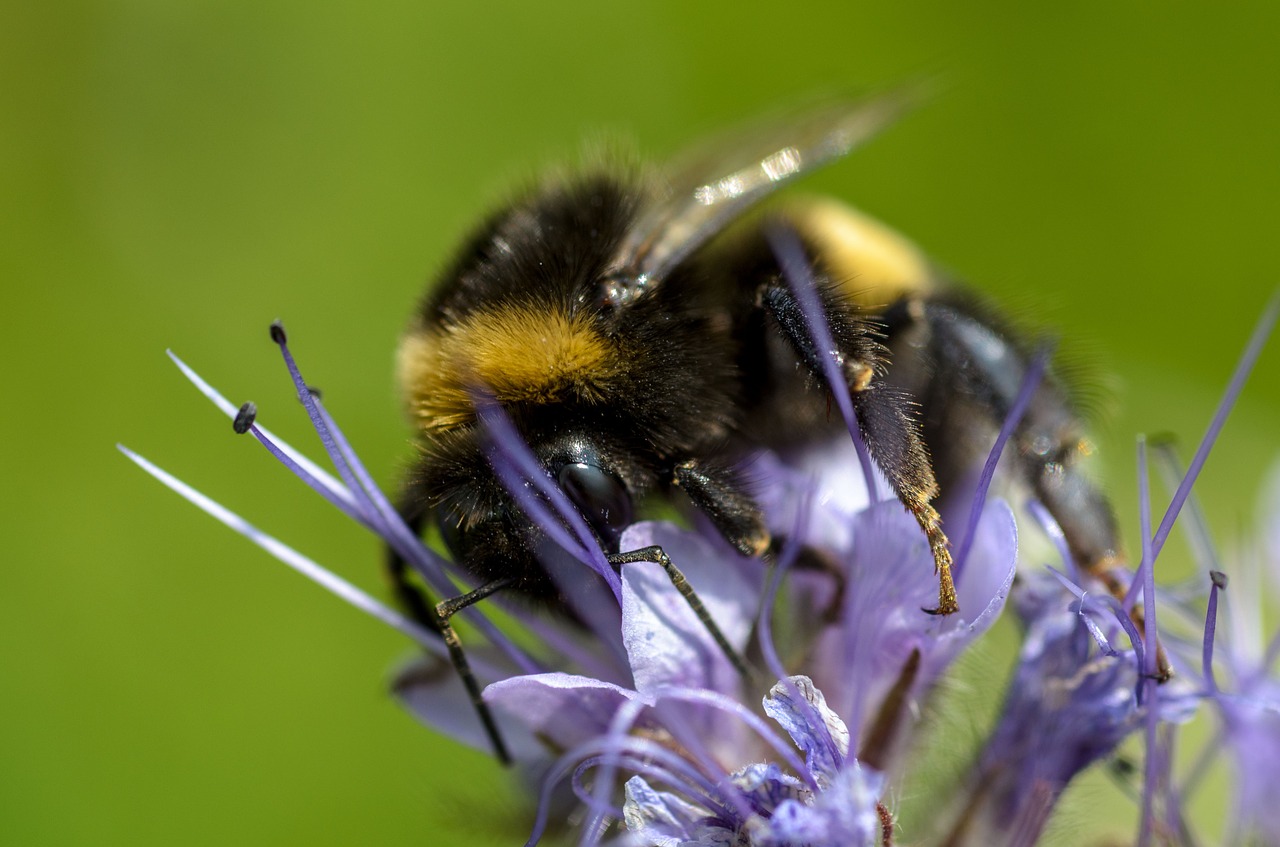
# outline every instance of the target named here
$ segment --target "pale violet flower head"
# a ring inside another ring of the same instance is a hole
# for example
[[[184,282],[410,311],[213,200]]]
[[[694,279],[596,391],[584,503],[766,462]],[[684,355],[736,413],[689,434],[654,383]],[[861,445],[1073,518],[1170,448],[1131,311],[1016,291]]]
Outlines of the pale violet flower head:
[[[563,753],[554,772],[573,776],[581,797],[601,819],[621,820],[634,844],[878,844],[893,824],[884,799],[885,771],[895,766],[920,704],[944,667],[995,620],[1013,581],[1017,551],[1015,523],[1004,503],[993,503],[978,525],[974,563],[959,583],[961,601],[975,612],[943,618],[922,611],[936,593],[931,554],[914,521],[893,501],[845,512],[847,503],[815,495],[806,510],[818,525],[841,516],[854,527],[843,545],[824,549],[849,582],[833,607],[833,591],[786,590],[774,602],[761,570],[709,534],[664,523],[638,523],[624,534],[623,548],[660,544],[682,569],[736,650],[761,653],[757,672],[743,680],[663,573],[648,563],[624,564],[621,630],[631,684],[614,684],[581,674],[558,672],[513,677],[490,686],[485,694],[499,712]],[[876,610],[882,630],[868,633],[864,619],[848,611],[865,607]],[[806,622],[772,639],[771,617]],[[848,701],[838,706],[823,692],[819,677]],[[785,674],[786,663],[814,676]],[[761,711],[785,732],[785,738],[759,716]],[[622,797],[606,787],[617,778]],[[878,578],[877,565],[889,570],[888,578]]]
[[[1173,592],[1166,607],[1178,616],[1179,636],[1167,639],[1178,670],[1204,701],[1214,728],[1209,740],[1200,746],[1190,766],[1177,772],[1165,761],[1162,787],[1168,831],[1191,831],[1192,825],[1182,816],[1182,803],[1201,789],[1206,772],[1219,760],[1225,760],[1233,776],[1230,810],[1206,836],[1223,845],[1280,844],[1280,805],[1274,801],[1280,780],[1280,626],[1273,617],[1280,589],[1280,461],[1274,463],[1262,490],[1256,531],[1225,557],[1218,554],[1197,509],[1191,519],[1188,532],[1199,559],[1198,584],[1209,587],[1205,598],[1192,591]]]
[[[1224,679],[1196,678],[1174,633],[1168,640],[1180,681],[1155,685],[1154,659],[1120,601],[1047,571],[1043,561],[1019,561],[1019,525],[1009,504],[986,493],[987,472],[968,513],[944,515],[963,554],[957,563],[958,615],[928,615],[938,593],[932,555],[917,525],[877,478],[867,478],[856,435],[791,453],[762,452],[749,459],[771,531],[784,542],[775,565],[740,557],[705,523],[638,522],[625,531],[622,550],[659,544],[688,579],[735,659],[730,657],[661,568],[643,561],[609,569],[555,503],[510,423],[496,410],[485,416],[494,468],[518,502],[563,551],[546,559],[574,615],[546,614],[497,595],[468,610],[467,653],[511,758],[539,787],[539,817],[529,842],[536,843],[546,823],[577,806],[578,842],[635,845],[885,845],[904,827],[922,843],[1031,845],[1044,831],[1062,791],[1079,772],[1110,755],[1126,736],[1145,730],[1149,752],[1140,839],[1179,842],[1179,792],[1157,790],[1172,758],[1157,734],[1171,735],[1207,699],[1222,716],[1225,744],[1242,768],[1240,811],[1251,833],[1275,833],[1264,795],[1276,765],[1274,646],[1218,655]],[[999,718],[952,797],[940,798],[929,821],[897,821],[899,787],[931,758],[911,755],[926,703],[945,694],[937,684],[962,652],[990,628],[1008,604],[1015,610],[1024,638]],[[399,518],[294,363],[281,330],[273,334],[336,473],[328,473],[258,425],[250,408],[236,409],[181,362],[183,371],[248,434],[339,510],[396,549],[438,598],[472,587],[467,574],[426,547]],[[398,674],[395,693],[423,722],[482,750],[492,749],[437,632],[384,605],[128,450],[148,472],[285,562],[404,633],[424,651]],[[1150,625],[1165,616],[1150,574],[1160,547],[1147,544],[1135,585]],[[1216,588],[1170,599],[1169,609],[1216,608]],[[518,638],[491,623],[485,606],[502,605]],[[1033,367],[1019,401],[1029,398],[1039,372]],[[1211,624],[1202,642],[1207,657],[1213,644]],[[1007,437],[1019,414],[1016,405],[1001,437]]]

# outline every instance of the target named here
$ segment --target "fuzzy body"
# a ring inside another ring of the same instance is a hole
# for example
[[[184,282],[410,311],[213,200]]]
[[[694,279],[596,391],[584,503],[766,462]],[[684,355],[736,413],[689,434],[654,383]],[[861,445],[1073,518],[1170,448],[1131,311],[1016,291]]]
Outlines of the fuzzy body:
[[[544,534],[517,509],[487,463],[474,403],[480,392],[499,402],[550,477],[581,493],[566,465],[589,470],[581,506],[609,552],[618,552],[611,528],[635,501],[653,494],[692,503],[745,555],[761,554],[771,542],[749,491],[732,470],[745,453],[761,447],[783,448],[831,436],[834,427],[821,370],[765,232],[782,225],[798,235],[817,284],[838,357],[849,381],[864,441],[905,506],[916,516],[929,539],[943,580],[939,610],[955,611],[946,540],[934,505],[940,477],[947,486],[973,467],[994,438],[1029,362],[1017,341],[979,311],[937,292],[937,273],[913,244],[883,225],[831,200],[806,201],[720,227],[667,271],[657,285],[617,288],[619,254],[660,194],[642,182],[603,174],[552,184],[505,208],[478,229],[422,305],[399,350],[399,372],[421,453],[406,489],[404,512],[419,523],[433,518],[459,562],[482,583],[502,579],[525,596],[559,606],[558,591],[536,556]],[[1069,466],[1082,441],[1064,394],[1050,381],[1038,391],[1018,436],[1012,478],[1029,485],[1068,528],[1073,550],[1088,569],[1115,555],[1115,527],[1106,500]]]
[[[514,508],[483,456],[473,400],[482,390],[502,405],[549,473],[587,453],[633,497],[674,494],[679,466],[692,462],[737,491],[728,467],[749,447],[807,440],[829,432],[825,391],[801,372],[802,364],[757,299],[761,284],[778,276],[755,226],[711,241],[654,288],[618,307],[603,301],[602,290],[619,247],[651,195],[643,185],[599,175],[540,190],[485,222],[432,290],[401,344],[398,366],[408,410],[418,432],[421,456],[409,482],[409,500],[434,515],[464,564],[480,581],[515,575],[524,593],[547,597],[554,592],[532,553],[538,532]],[[862,320],[851,298],[843,321],[833,325],[843,347],[875,369],[884,366],[874,324]],[[880,264],[902,277],[925,267],[895,247],[878,251]],[[837,207],[824,205],[816,219],[840,226],[832,217]],[[799,222],[813,216],[810,206],[796,206],[790,216]]]

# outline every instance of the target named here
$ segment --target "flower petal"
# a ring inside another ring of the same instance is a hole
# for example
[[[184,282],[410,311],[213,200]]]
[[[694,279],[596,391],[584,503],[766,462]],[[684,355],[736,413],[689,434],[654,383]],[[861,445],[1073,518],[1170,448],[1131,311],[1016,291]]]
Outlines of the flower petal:
[[[1018,535],[1016,522],[1011,509],[1003,500],[994,500],[987,505],[977,526],[975,538],[966,567],[957,584],[961,611],[943,621],[933,650],[922,650],[921,685],[929,685],[955,660],[964,649],[992,626],[1003,610],[1016,575],[1018,555]]]
[[[833,782],[808,805],[794,800],[788,800],[779,805],[761,833],[752,840],[761,847],[790,847],[802,844],[808,847],[877,847],[882,843],[882,824],[877,806],[884,786],[884,776],[853,761],[836,775]]]
[[[765,513],[770,530],[779,535],[789,535],[800,525],[806,524],[806,543],[828,551],[847,551],[852,543],[852,517],[870,505],[855,446],[847,436],[842,435],[815,446],[782,457],[772,452],[760,453],[748,468],[752,477],[760,482],[757,500]],[[808,514],[802,516],[797,512],[804,505]],[[888,491],[888,485],[881,480],[880,488]]]
[[[508,678],[489,685],[484,692],[485,700],[555,748],[569,749],[608,733],[611,719],[623,704],[630,701],[647,702],[645,697],[637,692],[591,678],[562,673],[546,673]],[[646,725],[643,716],[637,723],[638,728]]]
[[[422,656],[407,664],[396,674],[392,684],[393,692],[403,707],[423,723],[454,739],[483,752],[491,752],[493,746],[480,721],[460,678],[449,661],[433,656]],[[525,726],[505,713],[498,713],[494,715],[510,754],[515,761],[530,761],[547,757],[546,749]],[[478,658],[485,653],[493,653],[492,648],[472,648],[468,655]]]
[[[699,688],[724,693],[737,693],[740,681],[737,672],[658,564],[642,562],[623,566],[623,636],[638,692],[652,691],[660,687]],[[661,546],[698,594],[708,613],[734,648],[742,650],[750,634],[761,590],[762,574],[759,563],[715,547],[700,536],[665,523],[647,522],[630,527],[623,536],[621,549],[637,549],[654,545]]]
[[[813,684],[812,680],[804,676],[793,676],[774,685],[763,701],[763,710],[786,730],[798,748],[805,753],[807,768],[820,788],[825,788],[842,768],[849,750],[849,733],[847,727],[837,714],[828,707],[824,695]]]
[[[696,837],[699,822],[707,816],[707,811],[672,794],[655,790],[641,777],[635,776],[628,780],[624,789],[623,820],[631,837],[627,842],[658,847],[675,847]]]
[[[813,794],[799,779],[783,771],[778,765],[771,763],[754,763],[741,769],[734,774],[731,781],[753,807],[769,814],[783,802],[792,800],[807,803],[811,801]]]
[[[1241,828],[1246,832],[1261,837],[1260,843],[1280,844],[1280,804],[1275,803],[1275,786],[1280,783],[1280,683],[1268,679],[1264,684],[1256,686],[1249,697],[1221,696],[1219,703],[1222,713],[1226,740],[1232,751],[1237,777],[1235,803]]]

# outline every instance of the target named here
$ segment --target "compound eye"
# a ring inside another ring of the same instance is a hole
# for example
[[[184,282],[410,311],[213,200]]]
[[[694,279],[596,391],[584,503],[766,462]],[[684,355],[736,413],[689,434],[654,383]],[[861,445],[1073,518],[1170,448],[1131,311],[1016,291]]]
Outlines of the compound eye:
[[[622,531],[632,520],[632,503],[628,492],[616,477],[596,466],[583,463],[569,463],[562,467],[558,475],[559,484],[601,537],[610,543],[616,543]]]

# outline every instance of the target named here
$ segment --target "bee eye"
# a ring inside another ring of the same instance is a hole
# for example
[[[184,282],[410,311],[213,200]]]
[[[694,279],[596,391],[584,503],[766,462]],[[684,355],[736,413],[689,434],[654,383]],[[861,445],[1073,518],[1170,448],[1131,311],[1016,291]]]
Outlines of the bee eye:
[[[629,494],[621,482],[613,475],[596,466],[583,463],[568,463],[559,470],[558,481],[560,486],[588,520],[602,539],[615,544],[622,531],[632,521],[632,506]]]

